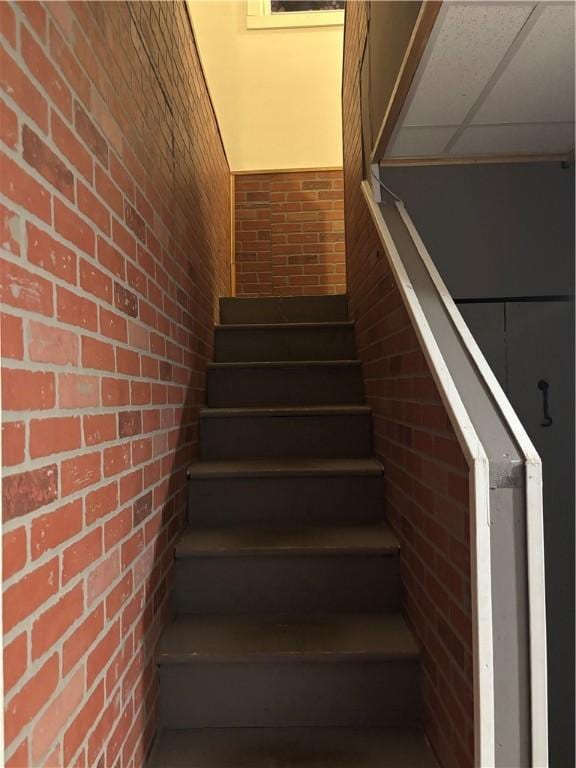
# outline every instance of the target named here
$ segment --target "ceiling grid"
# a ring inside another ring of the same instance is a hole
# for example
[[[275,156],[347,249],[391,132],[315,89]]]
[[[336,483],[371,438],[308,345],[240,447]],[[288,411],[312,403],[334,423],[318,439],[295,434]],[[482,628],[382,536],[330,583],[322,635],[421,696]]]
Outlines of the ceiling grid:
[[[476,156],[568,154],[574,147],[574,2],[451,2],[444,4],[417,71],[384,159]]]

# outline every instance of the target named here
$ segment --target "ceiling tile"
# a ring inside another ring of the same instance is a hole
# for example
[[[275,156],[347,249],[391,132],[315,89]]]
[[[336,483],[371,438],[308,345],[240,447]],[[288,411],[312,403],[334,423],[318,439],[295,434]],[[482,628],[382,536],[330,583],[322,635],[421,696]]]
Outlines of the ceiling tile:
[[[574,145],[574,123],[556,123],[554,124],[526,124],[482,126],[472,126],[465,129],[451,150],[450,155],[550,154],[555,153],[567,153]]]
[[[407,127],[400,129],[394,138],[386,155],[388,157],[411,157],[435,155],[442,154],[447,144],[457,129],[457,125],[450,127]]]
[[[574,118],[574,61],[575,7],[573,3],[559,5],[542,3],[543,10],[474,117],[473,124],[488,123],[569,122]]]
[[[469,2],[445,4],[417,73],[401,120],[403,126],[436,126],[457,124],[463,121],[528,17],[535,4],[518,2],[510,4]]]

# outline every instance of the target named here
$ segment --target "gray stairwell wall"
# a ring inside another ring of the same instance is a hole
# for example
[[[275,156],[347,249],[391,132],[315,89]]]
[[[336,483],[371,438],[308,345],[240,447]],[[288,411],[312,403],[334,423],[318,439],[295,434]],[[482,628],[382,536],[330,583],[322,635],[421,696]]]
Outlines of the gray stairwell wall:
[[[404,202],[429,252],[454,298],[468,298],[565,294],[574,292],[574,166],[565,169],[556,163],[529,163],[390,168],[382,169],[382,178]]]
[[[559,163],[509,164],[383,168],[382,179],[403,201],[454,299],[496,299],[574,294],[574,165],[566,168]],[[564,491],[571,509],[561,516],[558,509],[547,508],[545,479],[545,532],[549,661],[550,768],[574,764],[574,580],[574,513],[573,509],[574,469],[573,456],[561,454],[553,460],[570,463],[571,485]],[[506,354],[505,328],[489,330],[484,323],[477,340],[497,373],[493,350]],[[574,369],[574,314],[572,305],[564,314],[566,321],[565,337],[566,376]],[[574,397],[564,405],[560,416],[570,426],[573,445]],[[521,403],[515,402],[514,391],[507,391],[513,405],[521,415]],[[539,436],[525,424],[539,451]],[[467,322],[469,305],[460,307]]]

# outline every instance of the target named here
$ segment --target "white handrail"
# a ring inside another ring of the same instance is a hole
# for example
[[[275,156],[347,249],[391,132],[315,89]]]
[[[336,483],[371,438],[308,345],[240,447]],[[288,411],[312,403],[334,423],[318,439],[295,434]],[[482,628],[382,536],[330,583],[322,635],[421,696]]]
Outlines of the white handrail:
[[[495,764],[494,666],[490,532],[489,461],[464,405],[455,389],[454,383],[392,238],[390,231],[373,193],[379,191],[363,180],[362,190],[406,307],[470,468],[471,529],[474,667],[475,761],[477,766],[491,766]],[[525,467],[525,480],[530,678],[530,726],[532,766],[544,768],[548,765],[547,680],[542,481],[541,461],[529,437],[459,312],[402,202],[395,197],[396,201],[388,204],[395,205],[425,269],[435,288],[454,329],[490,395],[508,432],[517,445]]]
[[[542,475],[541,460],[530,438],[460,313],[425,246],[403,203],[399,202],[397,208],[452,322],[500,412],[501,416],[524,458],[525,474],[527,543],[527,560],[530,642],[531,741],[533,766],[541,768],[548,765],[547,661],[543,516]]]
[[[491,558],[490,537],[489,460],[464,405],[395,245],[387,224],[378,206],[374,201],[370,185],[363,180],[362,190],[393,273],[416,333],[470,469],[469,486],[472,510],[470,531],[472,559],[471,567],[473,630],[475,750],[475,764],[486,767],[495,765],[495,728]]]

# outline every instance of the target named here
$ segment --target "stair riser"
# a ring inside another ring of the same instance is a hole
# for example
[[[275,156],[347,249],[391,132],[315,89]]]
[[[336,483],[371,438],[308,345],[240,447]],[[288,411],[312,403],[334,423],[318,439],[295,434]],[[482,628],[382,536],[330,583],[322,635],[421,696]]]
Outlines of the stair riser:
[[[308,366],[297,367],[242,369],[208,369],[207,401],[209,407],[247,407],[363,404],[363,392],[360,366]]]
[[[382,519],[384,483],[383,477],[286,477],[282,478],[256,478],[199,480],[189,481],[189,525],[227,525],[255,523],[298,522],[316,523],[325,522],[369,522]]]
[[[220,298],[220,323],[225,324],[239,324],[336,322],[347,320],[347,298],[345,295],[325,296],[247,299]]]
[[[353,555],[261,556],[244,557],[230,556],[202,557],[177,559],[175,565],[175,609],[178,614],[194,613],[293,612],[315,611],[320,612],[343,611],[351,612],[393,610],[399,606],[400,585],[398,556]]]
[[[352,326],[300,328],[255,328],[235,329],[222,327],[215,330],[215,362],[229,362],[331,360],[349,360],[356,359],[354,330]]]
[[[202,459],[209,461],[216,460],[272,458],[360,458],[371,456],[371,417],[369,413],[349,414],[291,416],[261,416],[205,417],[200,419],[200,447]]]
[[[420,729],[399,727],[378,729],[366,728],[273,728],[177,729],[164,731],[157,740],[155,750],[148,768],[439,768]]]
[[[163,727],[174,728],[230,727],[293,727],[320,726],[351,727],[404,725],[413,722],[419,712],[419,667],[417,662],[376,662],[244,664],[197,664],[161,666],[161,719]]]

